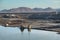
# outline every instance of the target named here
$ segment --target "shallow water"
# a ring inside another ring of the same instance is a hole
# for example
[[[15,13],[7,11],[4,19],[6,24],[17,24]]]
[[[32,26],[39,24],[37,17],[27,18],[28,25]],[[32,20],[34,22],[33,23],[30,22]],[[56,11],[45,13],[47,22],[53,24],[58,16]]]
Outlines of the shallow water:
[[[30,30],[28,33],[28,29],[24,29],[24,31],[22,33],[19,28],[15,27],[16,28],[10,27],[6,27],[0,26],[0,40],[60,40],[60,35],[55,32],[48,31],[44,31],[40,30],[31,29],[31,33]]]

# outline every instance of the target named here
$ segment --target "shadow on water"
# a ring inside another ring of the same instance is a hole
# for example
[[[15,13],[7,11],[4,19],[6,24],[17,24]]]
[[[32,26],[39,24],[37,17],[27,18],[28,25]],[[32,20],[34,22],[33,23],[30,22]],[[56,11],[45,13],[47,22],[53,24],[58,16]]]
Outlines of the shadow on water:
[[[26,28],[21,25],[19,28],[22,33],[24,30],[24,29],[28,29],[28,32],[31,32],[31,28]]]
[[[24,30],[24,28],[20,28],[21,32],[25,31]]]
[[[60,35],[60,32],[56,33]]]
[[[24,32],[24,29],[26,28],[20,28],[20,31],[23,32]],[[31,32],[31,29],[26,30],[29,32]]]
[[[29,31],[27,32],[31,32],[31,28],[27,30]]]
[[[19,29],[20,29],[21,33],[21,38],[22,36],[21,40],[23,40],[24,37],[26,40],[30,40],[30,36],[31,28],[30,28],[26,28],[21,25]],[[27,29],[28,33],[28,38],[26,35],[26,38],[25,38],[23,33],[25,28],[26,29]]]

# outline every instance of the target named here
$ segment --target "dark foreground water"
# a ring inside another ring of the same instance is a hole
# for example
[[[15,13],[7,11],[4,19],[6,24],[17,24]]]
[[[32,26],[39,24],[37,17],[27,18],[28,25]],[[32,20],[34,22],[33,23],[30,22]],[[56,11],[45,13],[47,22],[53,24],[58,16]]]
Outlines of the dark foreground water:
[[[23,32],[21,32],[19,28],[15,27],[17,28],[6,27],[0,26],[0,40],[60,40],[60,35],[55,32],[46,31],[38,30],[31,29],[31,32],[28,32],[27,28],[26,30],[25,28]]]

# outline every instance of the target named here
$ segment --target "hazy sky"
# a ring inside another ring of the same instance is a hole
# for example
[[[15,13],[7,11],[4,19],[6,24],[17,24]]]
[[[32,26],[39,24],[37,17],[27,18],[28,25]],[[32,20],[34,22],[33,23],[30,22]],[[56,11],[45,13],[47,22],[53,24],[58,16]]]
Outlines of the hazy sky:
[[[20,7],[26,7],[35,8],[33,7],[44,8],[49,7],[56,8],[60,8],[60,0],[0,0],[0,10],[5,9],[15,8]]]

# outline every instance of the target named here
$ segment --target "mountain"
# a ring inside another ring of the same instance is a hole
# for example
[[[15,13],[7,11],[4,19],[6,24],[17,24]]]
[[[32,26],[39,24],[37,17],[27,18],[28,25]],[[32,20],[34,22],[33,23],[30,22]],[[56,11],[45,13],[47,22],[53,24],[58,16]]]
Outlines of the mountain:
[[[0,13],[21,13],[28,12],[32,12],[32,9],[27,7],[18,7],[20,8],[15,8],[7,10],[4,10],[0,11]]]
[[[55,10],[59,12],[60,12],[60,8],[58,9]]]
[[[13,8],[8,10],[4,9],[6,10],[1,10],[0,13],[24,13],[35,12],[40,12],[43,11],[41,12],[46,11],[56,11],[56,9],[53,9],[49,7],[44,9],[42,8],[33,8],[33,9],[26,7],[20,7],[16,8]],[[58,10],[57,8],[57,11],[60,11],[60,9]]]
[[[52,8],[48,7],[48,8],[43,9],[45,10],[54,10]]]
[[[33,8],[34,11],[42,11],[44,9],[40,8]]]

